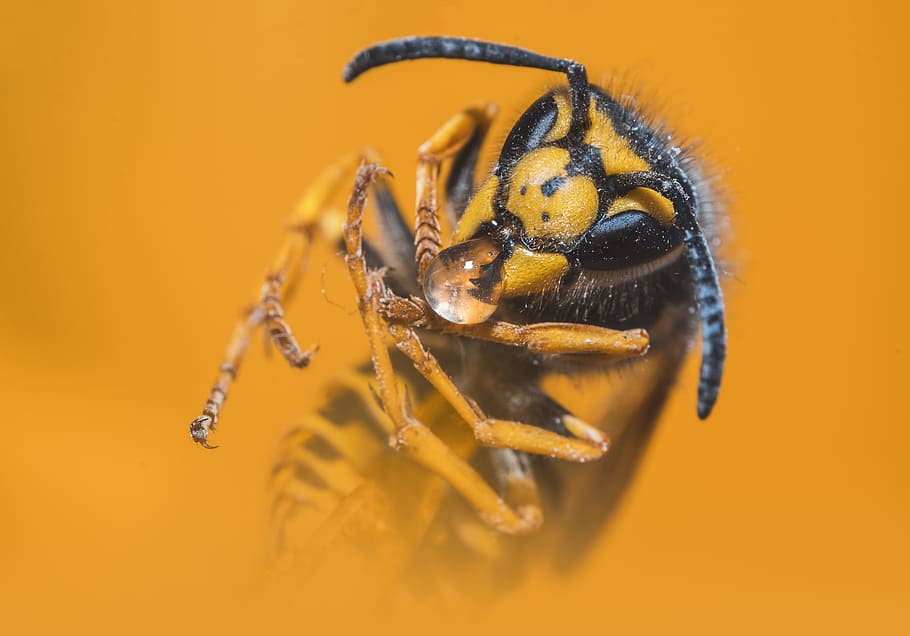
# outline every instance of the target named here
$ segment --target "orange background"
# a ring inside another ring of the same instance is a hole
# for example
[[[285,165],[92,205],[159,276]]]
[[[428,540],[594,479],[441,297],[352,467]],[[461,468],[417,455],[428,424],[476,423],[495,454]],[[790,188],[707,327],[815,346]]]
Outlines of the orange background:
[[[248,300],[280,240],[281,223],[309,179],[329,162],[368,143],[378,148],[395,174],[402,201],[411,201],[415,149],[450,113],[486,98],[503,106],[498,132],[545,87],[561,80],[545,73],[452,62],[421,62],[377,71],[347,87],[339,71],[352,52],[375,41],[408,34],[458,34],[498,40],[584,61],[593,79],[623,72],[656,98],[679,132],[700,139],[730,191],[733,232],[727,243],[730,363],[718,407],[707,424],[694,419],[695,359],[689,361],[638,479],[616,523],[570,583],[538,572],[473,627],[625,633],[907,632],[910,591],[909,420],[897,402],[907,383],[906,281],[907,16],[900,2],[736,3],[721,2],[378,3],[52,2],[6,3],[0,10],[0,123],[2,130],[0,241],[0,415],[3,427],[0,448],[0,623],[31,632],[188,631],[318,633],[327,625],[358,625],[357,599],[336,598],[340,617],[289,602],[290,592],[265,586],[266,479],[280,434],[299,412],[318,403],[323,383],[365,351],[341,270],[330,262],[325,275],[329,305],[320,294],[319,270],[330,256],[320,252],[291,315],[303,340],[324,345],[312,369],[296,374],[254,348],[224,415],[216,453],[193,446],[186,428],[202,405],[238,307]]]

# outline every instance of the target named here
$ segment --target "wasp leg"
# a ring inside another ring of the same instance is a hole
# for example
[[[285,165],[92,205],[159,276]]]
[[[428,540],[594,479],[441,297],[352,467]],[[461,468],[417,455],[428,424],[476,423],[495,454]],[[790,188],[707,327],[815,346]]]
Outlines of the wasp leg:
[[[373,268],[386,267],[390,286],[406,295],[419,293],[419,287],[417,283],[417,272],[414,254],[414,238],[410,219],[405,220],[390,185],[390,179],[381,174],[373,181],[372,194],[378,210],[379,228],[381,239],[372,244],[365,242],[367,266]],[[345,249],[343,241],[339,236],[341,251]]]
[[[543,516],[537,484],[527,455],[508,449],[491,449],[490,453],[494,472],[500,483],[500,491],[504,493],[504,498],[513,504],[522,517],[532,519],[539,526],[543,521]]]
[[[375,437],[362,427],[353,425],[339,425],[329,420],[321,414],[313,413],[301,420],[298,427],[289,433],[281,444],[285,450],[297,448],[307,443],[309,439],[318,438],[323,440],[332,447],[334,451],[349,462],[355,470],[362,472],[366,471],[372,460],[381,450],[381,444]]]
[[[528,455],[507,449],[487,449],[485,455],[490,461],[491,476],[506,501],[524,517],[539,526],[544,520],[537,483]],[[480,519],[474,510],[464,503],[456,509],[451,509],[443,522],[444,526],[437,526],[435,531],[427,536],[433,536],[431,543],[439,541],[439,532],[449,532],[465,547],[491,561],[500,560],[506,556],[507,544],[503,543],[502,534],[494,527]],[[468,456],[459,451],[465,450],[455,447],[460,456]],[[433,397],[443,401],[440,395],[434,392]],[[421,549],[434,549],[429,543]],[[451,423],[462,425],[460,421]]]
[[[482,340],[524,348],[539,354],[584,354],[607,355],[615,357],[630,357],[640,356],[647,352],[649,344],[648,333],[642,329],[617,330],[591,325],[571,323],[536,323],[521,325],[493,320],[474,325],[461,325],[435,318],[428,324],[429,328]]]
[[[279,499],[286,498],[299,505],[306,505],[324,512],[329,512],[336,506],[342,494],[332,489],[326,488],[324,483],[307,474],[308,468],[287,464],[276,469],[271,479],[272,485],[280,494]]]
[[[343,215],[342,211],[327,209],[328,202],[359,164],[362,154],[354,154],[329,167],[307,189],[287,224],[290,232],[281,246],[260,290],[258,302],[245,312],[235,327],[219,369],[219,374],[200,415],[189,425],[192,439],[207,448],[214,448],[209,442],[209,435],[216,427],[220,413],[247,349],[252,333],[263,323],[271,340],[292,366],[299,368],[306,367],[315,351],[315,347],[305,351],[300,347],[284,317],[283,305],[289,300],[297,275],[302,268],[314,237],[318,235],[335,242],[340,238]]]
[[[320,414],[313,413],[303,418],[297,427],[282,440],[278,462],[270,480],[271,488],[276,492],[272,512],[272,525],[274,529],[273,548],[276,559],[288,553],[288,526],[294,518],[293,531],[294,536],[309,535],[349,497],[361,487],[370,468],[382,451],[381,442],[365,428],[352,421],[338,424]]]
[[[327,453],[321,452],[308,443],[287,447],[282,454],[276,467],[279,472],[286,466],[301,466],[310,472],[330,490],[340,495],[347,495],[362,481],[362,477],[343,457],[332,450]],[[322,442],[321,438],[310,438],[314,441]]]
[[[260,302],[265,314],[265,324],[271,341],[293,367],[300,368],[307,366],[315,351],[315,346],[307,351],[302,350],[284,318],[284,306],[290,299],[296,276],[302,268],[314,238],[320,237],[331,244],[340,241],[344,216],[341,210],[329,206],[329,202],[356,169],[364,156],[373,156],[371,150],[349,155],[323,171],[307,189],[286,225],[291,232],[279,252],[265,280],[260,296]]]
[[[426,268],[438,253],[441,247],[441,220],[438,201],[439,179],[442,161],[455,155],[470,142],[477,132],[488,128],[490,122],[495,115],[495,106],[490,104],[480,107],[469,108],[455,115],[448,121],[425,143],[418,150],[416,211],[414,236],[415,258],[417,265],[418,281],[422,280]]]
[[[574,437],[568,437],[533,425],[488,417],[475,402],[462,393],[431,353],[423,346],[415,332],[410,328],[392,323],[387,326],[398,349],[410,359],[418,371],[452,406],[455,410],[471,427],[477,441],[482,445],[515,450],[579,462],[599,459],[607,451],[608,438],[596,428],[571,415],[563,416],[563,424]]]
[[[501,540],[501,535],[473,515],[469,519],[466,514],[464,518],[455,520],[449,524],[450,530],[460,543],[481,556],[486,560],[491,562],[501,560],[504,551]]]
[[[399,390],[386,342],[389,331],[377,310],[377,297],[385,291],[379,275],[367,271],[362,246],[362,217],[367,191],[373,178],[384,169],[372,164],[364,164],[358,172],[349,205],[348,218],[344,234],[347,250],[345,259],[358,296],[358,305],[370,345],[377,384],[377,392],[387,417],[385,428],[395,447],[429,470],[439,475],[455,488],[489,523],[505,532],[516,533],[527,532],[536,528],[537,517],[522,517],[523,510],[513,510],[464,459],[460,457],[427,427],[413,416],[409,406]]]
[[[259,302],[264,314],[264,322],[268,337],[293,368],[305,368],[309,363],[316,350],[315,345],[306,351],[301,348],[284,317],[284,305],[289,301],[296,271],[302,264],[309,249],[311,238],[305,230],[294,230],[292,235],[286,241],[266,276],[261,292]]]
[[[541,354],[581,354],[606,355],[616,358],[641,356],[648,351],[649,337],[647,331],[638,328],[620,331],[598,326],[575,323],[536,323],[520,325],[502,321],[492,320],[478,324],[456,324],[437,316],[422,299],[413,296],[406,298],[387,292],[380,300],[379,310],[382,317],[390,322],[522,348]]]
[[[325,488],[342,496],[328,510],[307,499],[293,499],[294,492],[277,492],[272,521],[274,563],[281,569],[294,568],[306,577],[325,557],[325,551],[336,550],[342,554],[365,547],[382,562],[381,571],[391,580],[398,578],[411,562],[412,548],[424,543],[441,506],[452,490],[444,480],[394,452],[383,451],[381,441],[370,434],[367,420],[373,416],[356,403],[360,397],[376,406],[375,398],[365,387],[364,376],[353,373],[331,398],[324,413],[304,420],[301,427],[286,438],[282,446],[285,450],[275,474],[278,485],[286,483],[287,475],[282,473],[285,463],[302,469],[290,473],[294,479],[306,479],[312,484],[318,477],[323,479]],[[461,457],[470,456],[476,448],[473,438],[465,434],[460,420],[441,396],[431,391],[415,408],[422,418],[433,422],[435,432],[446,437],[447,443]],[[340,486],[318,470],[309,458],[314,453],[322,460],[345,461],[361,481],[355,488],[338,490]],[[396,491],[407,491],[406,504],[395,495]],[[388,417],[380,411],[383,421]]]
[[[358,398],[370,422],[377,427],[384,433],[386,432],[384,428],[387,418],[371,385],[372,375],[368,378],[355,371],[350,373],[341,375],[336,383],[338,387],[349,391]]]
[[[215,429],[221,409],[226,398],[230,387],[235,378],[244,354],[247,350],[252,332],[262,323],[263,313],[260,307],[254,307],[248,311],[237,323],[230,339],[216,380],[205,403],[202,413],[190,424],[190,431],[192,439],[206,448],[217,448],[209,443],[208,438],[211,431]]]

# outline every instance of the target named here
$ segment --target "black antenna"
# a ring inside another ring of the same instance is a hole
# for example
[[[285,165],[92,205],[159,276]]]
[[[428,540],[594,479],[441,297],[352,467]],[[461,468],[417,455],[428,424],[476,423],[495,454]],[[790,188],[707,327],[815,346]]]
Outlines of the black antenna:
[[[723,300],[715,265],[704,236],[697,222],[691,197],[677,179],[654,172],[642,171],[615,175],[611,177],[618,196],[638,187],[650,188],[673,202],[678,225],[682,231],[686,257],[694,274],[695,291],[700,315],[702,339],[702,357],[698,393],[697,414],[702,419],[707,418],[717,400],[726,354],[726,335]],[[358,53],[344,70],[344,81],[350,82],[372,68],[401,61],[425,58],[450,58],[540,69],[565,73],[568,79],[572,108],[572,119],[569,135],[580,139],[589,126],[588,111],[590,92],[585,66],[571,60],[546,56],[516,47],[470,39],[446,37],[409,37],[377,44]]]
[[[726,335],[723,298],[714,261],[704,236],[697,222],[690,197],[678,180],[655,172],[642,171],[615,175],[611,177],[619,196],[639,186],[654,190],[671,201],[677,216],[677,225],[682,230],[686,256],[694,275],[694,283],[700,316],[702,340],[702,357],[698,393],[697,411],[699,418],[704,419],[708,417],[717,399],[726,355]]]
[[[364,72],[376,67],[401,61],[425,58],[444,58],[486,62],[496,64],[534,68],[564,73],[568,79],[572,108],[572,119],[570,135],[581,137],[589,125],[588,112],[590,93],[585,67],[571,60],[546,56],[521,48],[478,40],[450,37],[407,37],[377,44],[359,52],[344,69],[343,76],[345,82],[351,82]]]

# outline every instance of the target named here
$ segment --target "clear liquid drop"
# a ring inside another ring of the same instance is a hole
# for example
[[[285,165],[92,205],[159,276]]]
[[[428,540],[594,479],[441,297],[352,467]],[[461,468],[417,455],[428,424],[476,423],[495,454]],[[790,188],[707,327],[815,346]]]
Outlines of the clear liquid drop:
[[[502,286],[498,264],[494,263],[501,250],[489,239],[481,238],[464,242],[444,250],[431,262],[425,273],[423,284],[425,297],[434,312],[450,322],[461,324],[477,324],[485,321],[494,313],[500,301]]]

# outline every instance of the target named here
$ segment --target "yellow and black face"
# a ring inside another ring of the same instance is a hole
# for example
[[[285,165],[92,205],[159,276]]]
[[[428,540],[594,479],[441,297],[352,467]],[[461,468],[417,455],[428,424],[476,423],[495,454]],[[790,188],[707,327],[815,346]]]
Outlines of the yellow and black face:
[[[536,101],[516,123],[505,142],[498,163],[461,216],[455,236],[456,245],[440,252],[426,270],[423,282],[426,299],[437,313],[453,322],[480,323],[492,316],[501,298],[528,296],[556,288],[567,275],[584,270],[615,270],[621,278],[634,281],[636,267],[662,263],[685,255],[700,316],[703,353],[699,384],[698,415],[704,419],[710,413],[718,393],[726,352],[726,335],[723,300],[713,256],[699,224],[699,199],[694,178],[688,173],[678,148],[645,124],[637,114],[588,82],[585,66],[570,59],[550,57],[508,45],[454,37],[412,37],[380,43],[362,51],[344,68],[344,79],[348,82],[376,66],[424,58],[460,59],[565,73],[569,89],[551,93]],[[475,299],[469,311],[445,312],[453,293],[435,293],[441,290],[455,290],[454,297]]]
[[[525,296],[548,291],[573,269],[620,270],[645,264],[681,247],[682,237],[676,226],[673,203],[650,188],[636,188],[626,191],[616,186],[616,175],[654,169],[650,156],[656,135],[636,137],[622,118],[628,112],[599,90],[590,95],[589,126],[576,140],[570,134],[572,112],[568,92],[563,89],[540,98],[521,116],[508,136],[496,166],[470,202],[460,220],[453,239],[459,254],[474,252],[460,244],[469,243],[489,261],[476,283],[486,287],[478,290],[479,295],[497,293],[503,298]]]

